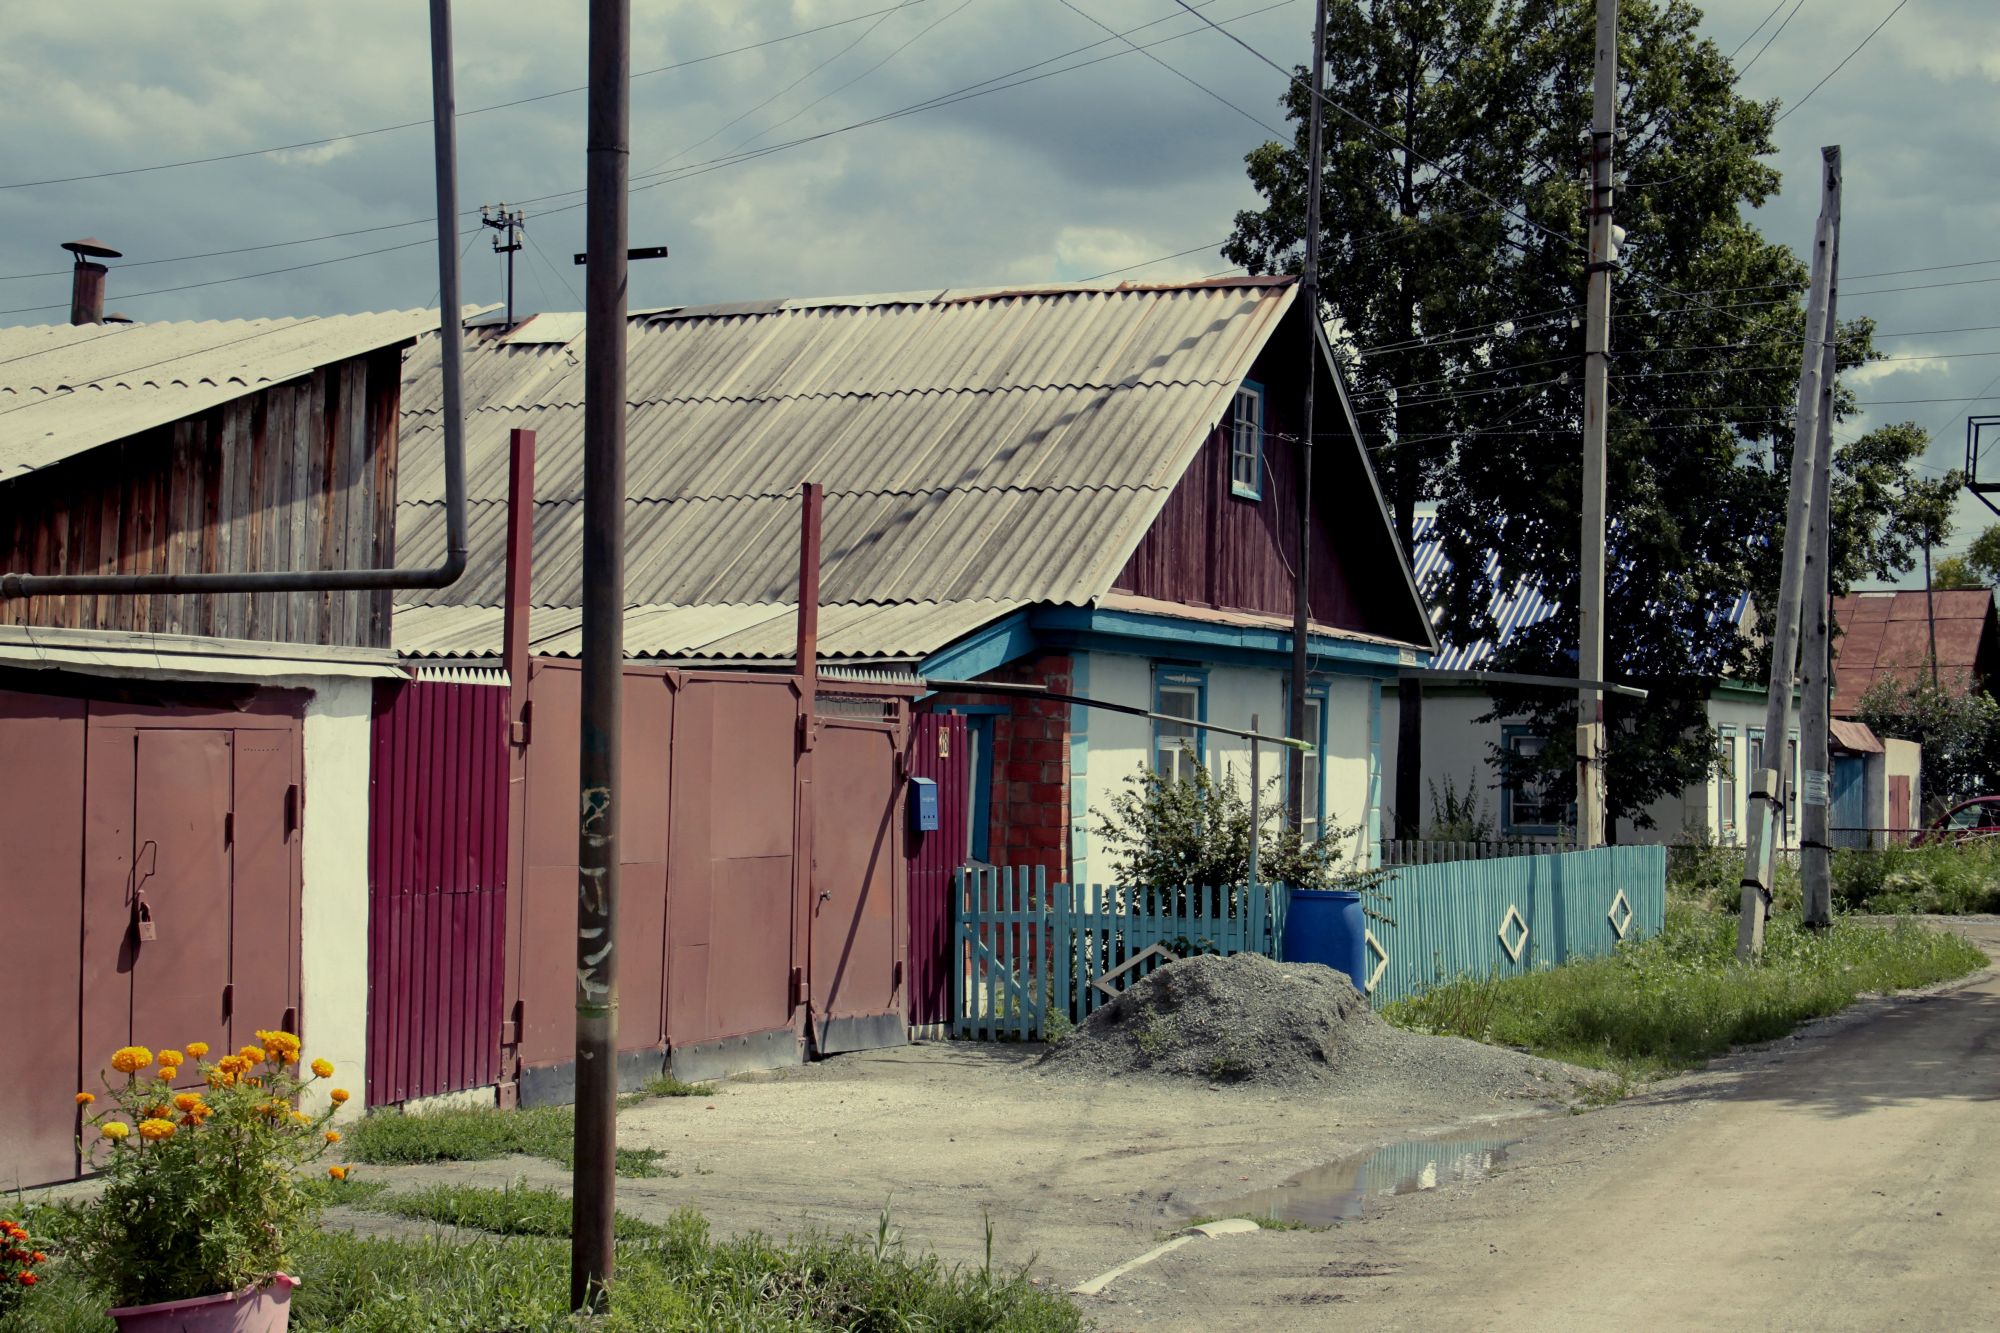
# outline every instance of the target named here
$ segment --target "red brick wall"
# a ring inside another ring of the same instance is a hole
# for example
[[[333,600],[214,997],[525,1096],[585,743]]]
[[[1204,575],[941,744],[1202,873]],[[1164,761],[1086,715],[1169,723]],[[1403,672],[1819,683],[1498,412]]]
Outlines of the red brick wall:
[[[953,695],[949,703],[1004,707],[1008,712],[995,717],[989,855],[994,863],[1009,866],[1043,866],[1053,880],[1068,878],[1069,705],[1026,695]],[[1012,663],[978,678],[1001,683],[1038,685],[1065,694],[1072,688],[1072,660],[1067,654],[1047,654]]]

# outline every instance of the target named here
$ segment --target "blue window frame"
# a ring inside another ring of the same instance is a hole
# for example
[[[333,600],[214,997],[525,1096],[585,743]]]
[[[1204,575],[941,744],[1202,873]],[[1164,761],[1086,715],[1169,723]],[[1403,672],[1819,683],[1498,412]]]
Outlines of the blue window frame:
[[[1502,830],[1507,834],[1552,835],[1559,833],[1569,820],[1570,810],[1551,793],[1546,782],[1511,774],[1501,785]],[[1524,726],[1507,725],[1502,728],[1502,744],[1510,756],[1529,759],[1539,756],[1546,745],[1546,739]]]
[[[965,714],[967,726],[967,762],[970,781],[966,813],[967,833],[967,857],[969,861],[991,864],[990,825],[995,763],[994,752],[994,718],[1009,712],[1005,707],[985,705],[961,705],[948,707],[942,711]]]
[[[1196,722],[1206,722],[1207,671],[1199,668],[1169,664],[1155,664],[1152,712]],[[1183,780],[1192,776],[1194,762],[1205,762],[1206,730],[1181,722],[1155,719],[1153,725],[1153,770],[1170,780]]]
[[[1263,385],[1246,379],[1235,394],[1231,411],[1230,456],[1231,493],[1238,498],[1260,500],[1262,486],[1265,407],[1265,393]]]
[[[1328,709],[1328,685],[1321,683],[1308,685],[1306,701],[1306,734],[1301,738],[1309,741],[1314,747],[1304,755],[1303,778],[1306,797],[1302,809],[1303,834],[1308,841],[1319,838],[1324,827],[1326,809],[1324,763],[1327,745]],[[1290,754],[1280,754],[1281,789],[1284,808],[1289,809]],[[1286,702],[1284,716],[1289,715],[1290,684],[1287,679],[1282,686]]]
[[[1799,769],[1800,745],[1798,733],[1794,731],[1789,735],[1787,751],[1787,767],[1784,779],[1786,794],[1786,826],[1788,838],[1796,842],[1798,831],[1801,774]]]
[[[1738,825],[1738,790],[1737,767],[1738,758],[1737,731],[1732,727],[1720,728],[1718,768],[1718,831],[1723,840],[1733,839]]]

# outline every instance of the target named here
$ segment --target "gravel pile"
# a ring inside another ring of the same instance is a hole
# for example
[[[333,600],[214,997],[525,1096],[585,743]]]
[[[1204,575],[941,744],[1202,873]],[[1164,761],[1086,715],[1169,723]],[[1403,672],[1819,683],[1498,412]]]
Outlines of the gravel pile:
[[[1163,966],[1133,985],[1050,1048],[1037,1063],[1044,1074],[1102,1079],[1133,1076],[1216,1085],[1243,1085],[1287,1092],[1368,1090],[1419,1104],[1517,1099],[1560,1100],[1574,1094],[1589,1075],[1559,1063],[1454,1038],[1425,1036],[1394,1028],[1379,1017],[1344,974],[1318,964],[1283,964],[1253,953],[1226,957],[1202,955]]]

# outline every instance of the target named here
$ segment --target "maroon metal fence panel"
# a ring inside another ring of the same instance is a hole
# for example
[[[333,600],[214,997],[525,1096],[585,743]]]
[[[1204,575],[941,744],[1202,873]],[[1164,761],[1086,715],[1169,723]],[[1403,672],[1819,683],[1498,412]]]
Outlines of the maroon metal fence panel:
[[[951,1018],[951,911],[953,874],[967,857],[969,774],[965,716],[956,714],[926,713],[915,718],[910,753],[911,774],[937,782],[939,829],[928,833],[910,832],[908,844],[908,1021],[914,1026],[946,1024]]]
[[[821,721],[814,771],[828,775],[815,783],[812,873],[810,978],[818,1050],[827,1053],[899,1044],[905,1040],[903,999],[897,994],[904,970],[900,931],[905,905],[899,901],[905,871],[902,829],[905,810],[896,756],[902,729],[900,712],[895,722]]]
[[[498,1082],[502,965],[505,947],[508,790],[507,691],[501,687],[435,682],[384,685],[378,692],[373,727],[370,839],[370,975],[367,1098],[370,1104],[396,1102]]]

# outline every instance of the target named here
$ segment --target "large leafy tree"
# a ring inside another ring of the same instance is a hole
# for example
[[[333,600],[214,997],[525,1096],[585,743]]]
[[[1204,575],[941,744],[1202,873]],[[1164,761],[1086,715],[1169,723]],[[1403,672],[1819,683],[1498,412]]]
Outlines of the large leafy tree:
[[[1554,603],[1555,614],[1507,643],[1494,668],[1558,676],[1575,675],[1588,140],[1595,33],[1591,0],[1354,0],[1333,6],[1327,53],[1329,102],[1355,115],[1329,111],[1322,253],[1325,302],[1356,390],[1358,419],[1408,542],[1416,504],[1433,500],[1451,569],[1434,591],[1444,637],[1463,642],[1494,636],[1492,596],[1524,577]],[[1760,671],[1753,644],[1729,613],[1747,592],[1762,609],[1774,606],[1808,270],[1788,247],[1765,240],[1750,219],[1780,184],[1768,158],[1776,106],[1739,97],[1730,59],[1696,32],[1700,12],[1682,0],[1625,0],[1621,8],[1617,219],[1626,232],[1615,288],[1608,482],[1611,516],[1606,655],[1614,676],[1650,687],[1648,700],[1613,699],[1606,788],[1611,815],[1643,819],[1646,806],[1700,778],[1715,753],[1703,702],[1716,678]],[[1908,569],[1920,523],[1909,516],[1925,436],[1908,425],[1876,431],[1836,450],[1834,583]],[[1292,144],[1267,143],[1249,155],[1249,174],[1267,206],[1241,215],[1225,255],[1260,272],[1296,269],[1302,251],[1307,92],[1303,76],[1285,102],[1299,128]],[[1573,694],[1542,690],[1496,694],[1496,709],[1533,719],[1549,736],[1531,774],[1565,793],[1573,786]],[[1872,324],[1854,319],[1839,330],[1842,365],[1872,358]]]

